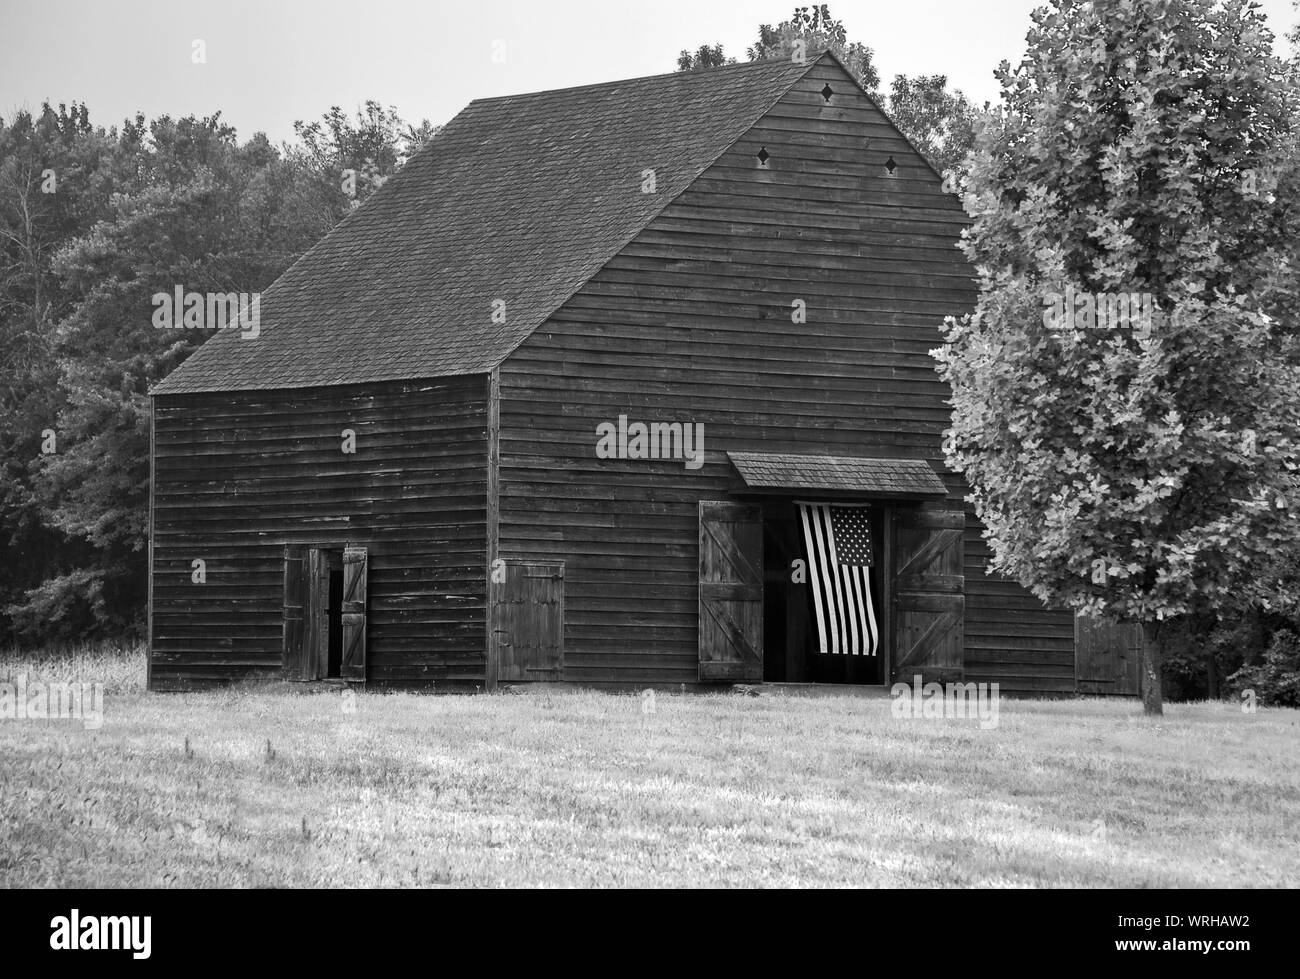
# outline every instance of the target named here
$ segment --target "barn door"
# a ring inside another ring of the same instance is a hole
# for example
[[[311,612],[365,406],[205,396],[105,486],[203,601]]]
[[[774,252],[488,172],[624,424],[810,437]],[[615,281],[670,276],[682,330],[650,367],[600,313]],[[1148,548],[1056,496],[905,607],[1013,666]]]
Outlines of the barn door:
[[[504,580],[493,585],[493,636],[498,658],[498,682],[539,681],[561,681],[563,674],[564,564],[526,561],[504,561],[503,566]]]
[[[1117,623],[1106,619],[1078,616],[1075,620],[1075,657],[1076,689],[1079,693],[1137,696],[1139,692],[1141,658],[1144,638],[1141,624]]]
[[[310,678],[305,630],[305,611],[307,603],[308,589],[307,549],[301,545],[286,545],[284,552],[284,576],[282,655],[282,676],[288,680],[303,681]]]
[[[763,528],[761,507],[731,503],[700,501],[699,508],[699,654],[698,677],[700,681],[763,682]]]
[[[918,673],[924,681],[948,682],[962,679],[964,660],[964,512],[899,507],[894,516],[894,636],[893,681],[909,682]]]
[[[320,548],[310,548],[307,553],[306,593],[307,591],[302,680],[318,680],[327,675],[328,667],[329,625],[329,564],[327,551]]]
[[[368,570],[368,550],[364,547],[346,547],[343,553],[343,584],[341,606],[342,649],[340,675],[344,680],[364,682],[366,678],[366,621]]]

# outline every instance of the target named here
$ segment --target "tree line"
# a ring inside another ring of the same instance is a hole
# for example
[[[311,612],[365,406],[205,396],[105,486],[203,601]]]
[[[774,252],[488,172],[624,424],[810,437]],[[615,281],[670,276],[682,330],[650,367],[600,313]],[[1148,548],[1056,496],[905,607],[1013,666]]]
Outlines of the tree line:
[[[429,122],[406,124],[396,111],[371,101],[351,117],[336,107],[311,123],[296,122],[294,143],[275,147],[262,133],[242,142],[220,116],[145,119],[142,114],[110,128],[92,125],[86,103],[44,104],[39,112],[21,111],[0,123],[0,551],[0,642],[26,645],[141,633],[146,586],[149,437],[148,389],[181,363],[207,336],[179,330],[162,342],[149,317],[150,297],[184,282],[189,290],[260,293],[437,132]]]

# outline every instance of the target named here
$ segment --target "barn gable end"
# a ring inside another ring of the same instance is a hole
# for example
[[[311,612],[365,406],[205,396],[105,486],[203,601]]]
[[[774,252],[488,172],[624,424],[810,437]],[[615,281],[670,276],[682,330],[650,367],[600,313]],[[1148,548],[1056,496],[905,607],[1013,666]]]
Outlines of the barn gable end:
[[[513,353],[501,367],[500,555],[509,559],[565,559],[565,679],[583,682],[694,681],[699,673],[700,587],[697,576],[699,500],[724,500],[746,492],[727,451],[924,459],[942,472],[941,432],[948,422],[947,393],[930,356],[942,318],[972,309],[976,294],[969,267],[955,246],[967,217],[933,171],[832,57],[824,57],[716,161]],[[1072,617],[1048,611],[1015,584],[986,578],[978,523],[967,519],[965,649],[967,679],[1001,681],[1005,689],[1073,691]],[[598,459],[596,427],[622,417],[631,421],[702,424],[707,462],[697,471],[678,462]],[[961,508],[966,486],[947,474],[948,506]],[[807,322],[793,322],[799,303]]]

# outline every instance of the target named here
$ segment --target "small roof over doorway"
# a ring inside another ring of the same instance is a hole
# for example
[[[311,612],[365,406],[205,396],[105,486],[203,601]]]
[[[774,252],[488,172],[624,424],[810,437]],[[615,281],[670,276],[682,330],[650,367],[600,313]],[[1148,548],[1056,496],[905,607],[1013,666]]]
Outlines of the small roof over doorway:
[[[940,498],[948,496],[948,490],[930,463],[924,460],[915,460],[728,451],[728,456],[748,488],[759,493],[778,493],[818,491],[892,498]]]

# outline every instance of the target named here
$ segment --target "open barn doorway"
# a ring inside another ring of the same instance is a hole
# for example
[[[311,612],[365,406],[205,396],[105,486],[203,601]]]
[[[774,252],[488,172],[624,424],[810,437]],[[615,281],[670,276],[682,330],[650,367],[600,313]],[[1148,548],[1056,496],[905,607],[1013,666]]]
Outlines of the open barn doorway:
[[[699,679],[704,682],[764,682],[884,685],[901,682],[959,681],[964,676],[964,541],[967,513],[942,501],[880,500],[843,497],[829,502],[784,496],[757,501],[701,501],[699,561]]]
[[[327,605],[326,628],[324,677],[332,679],[341,679],[342,647],[342,616],[343,570],[341,550],[328,551],[328,578],[323,597]]]
[[[368,550],[363,547],[286,545],[284,559],[284,596],[282,670],[286,679],[311,681],[332,679],[364,682],[366,666],[366,617],[368,582]]]
[[[879,685],[888,682],[890,653],[890,583],[886,568],[886,546],[892,506],[859,502],[831,503],[782,499],[763,503],[763,638],[765,682]],[[829,536],[837,531],[840,547],[832,563]]]

